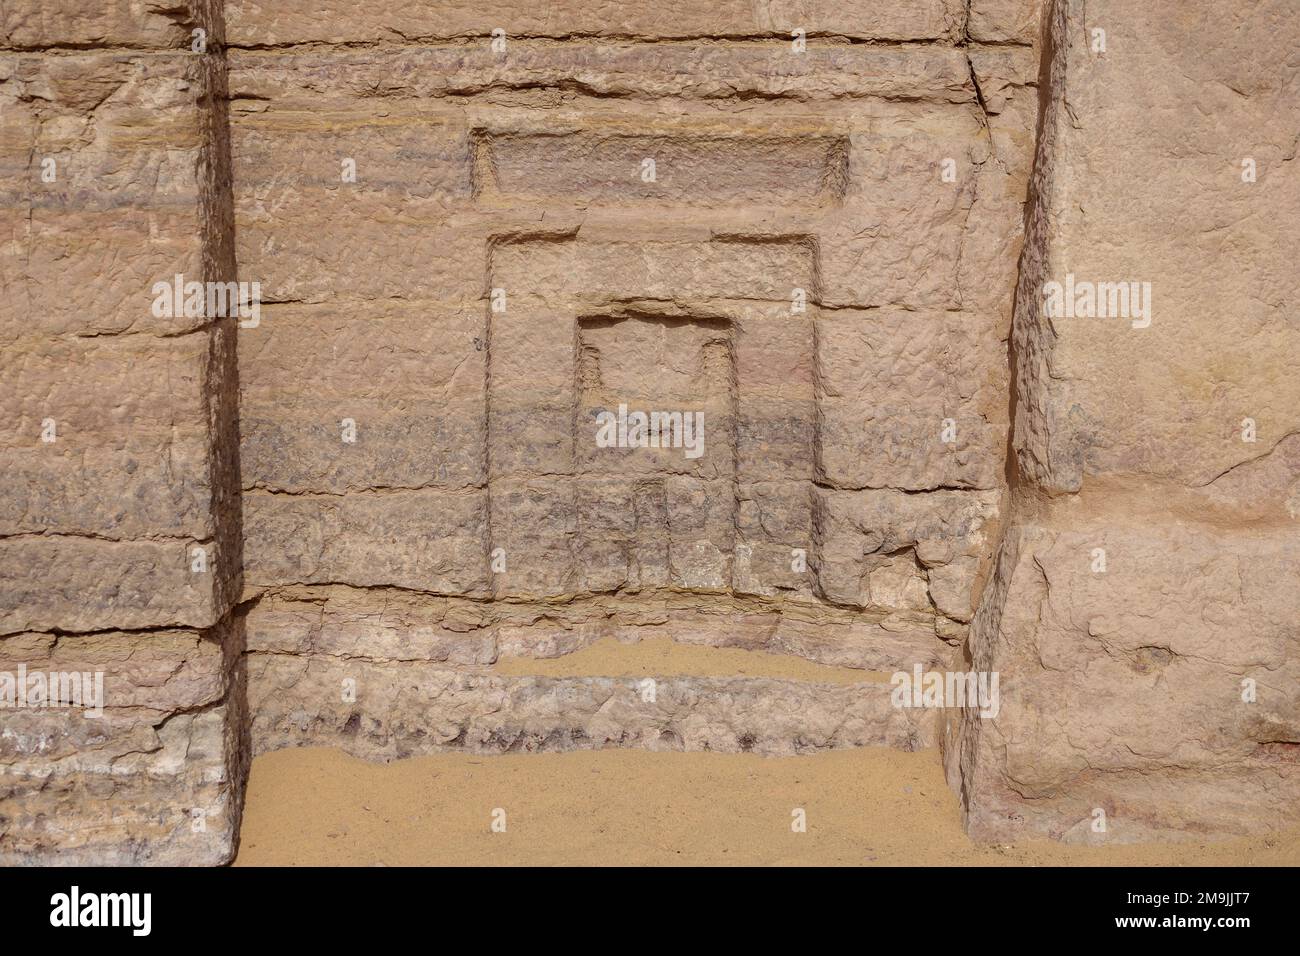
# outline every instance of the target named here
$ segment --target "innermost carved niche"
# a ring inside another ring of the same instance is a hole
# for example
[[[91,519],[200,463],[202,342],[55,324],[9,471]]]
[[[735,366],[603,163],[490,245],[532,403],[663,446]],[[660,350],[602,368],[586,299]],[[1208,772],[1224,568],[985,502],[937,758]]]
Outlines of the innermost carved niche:
[[[578,554],[584,563],[586,580],[597,589],[664,587],[674,585],[704,589],[728,588],[734,547],[736,387],[731,321],[638,313],[578,320],[573,465],[584,490],[583,498],[592,502],[621,497],[623,521],[611,522],[579,505]]]
[[[635,313],[618,316],[580,319],[578,325],[575,437],[575,468],[584,473],[634,476],[677,474],[708,480],[733,477],[735,470],[736,383],[732,325],[728,320]]]

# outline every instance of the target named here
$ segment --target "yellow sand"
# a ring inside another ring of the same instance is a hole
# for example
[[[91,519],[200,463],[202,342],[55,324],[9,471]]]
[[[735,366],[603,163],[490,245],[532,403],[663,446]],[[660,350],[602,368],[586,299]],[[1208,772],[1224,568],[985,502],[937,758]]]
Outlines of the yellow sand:
[[[1070,847],[1044,840],[1004,848],[974,845],[962,831],[956,798],[944,781],[937,751],[907,753],[886,749],[863,749],[787,758],[610,750],[564,754],[432,755],[386,764],[365,762],[332,749],[284,750],[259,756],[252,765],[238,865],[638,864],[1159,865],[1300,864],[1300,828],[1282,838],[1181,845]],[[845,683],[888,679],[888,675],[820,665],[785,655],[677,644],[666,637],[627,645],[609,639],[555,660],[505,659],[494,666],[495,673],[582,676],[737,675]],[[793,809],[806,813],[807,833],[792,832]],[[492,832],[493,810],[505,810],[506,832]]]
[[[603,639],[575,652],[556,658],[501,658],[493,667],[494,672],[506,675],[641,677],[692,676],[731,676],[780,678],[811,682],[848,684],[862,682],[888,682],[890,675],[886,673],[823,665],[793,656],[736,648],[725,648],[680,644],[667,637],[656,637],[625,645],[612,638]]]
[[[377,765],[322,748],[278,751],[258,757],[252,767],[238,865],[648,864],[1103,865],[1300,865],[1300,828],[1276,839],[1253,839],[1211,844],[1074,847],[1043,841],[1004,847],[976,846],[961,831],[955,797],[944,783],[936,753],[865,749],[788,758],[620,751],[498,756],[436,755]],[[806,810],[807,833],[791,832],[792,809]],[[494,808],[505,810],[506,833],[493,833],[491,825]]]

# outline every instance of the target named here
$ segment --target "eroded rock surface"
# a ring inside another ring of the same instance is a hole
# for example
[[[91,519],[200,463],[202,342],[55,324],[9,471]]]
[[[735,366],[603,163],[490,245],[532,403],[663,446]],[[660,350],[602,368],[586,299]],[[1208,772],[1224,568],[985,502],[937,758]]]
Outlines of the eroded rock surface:
[[[205,2],[162,5],[116,2],[5,4],[0,23],[0,360],[5,387],[0,396],[0,708],[0,863],[222,863],[234,853],[248,749],[241,634],[232,617],[241,589],[235,320],[153,308],[158,281],[228,281],[235,277],[220,10]],[[101,687],[97,716],[89,714],[83,691]],[[65,701],[44,690],[39,673],[54,687],[77,688]],[[204,55],[192,50],[196,29],[212,44]]]
[[[1005,841],[1031,833],[1096,842],[1266,831],[1295,816],[1297,800],[1296,520],[1300,519],[1300,423],[1289,300],[1297,204],[1294,56],[1300,20],[1283,0],[1230,9],[1190,2],[1171,12],[1131,0],[851,0],[847,2],[453,3],[72,2],[12,2],[0,14],[0,398],[0,675],[35,670],[103,676],[103,714],[29,706],[0,713],[0,860],[218,863],[231,854],[248,751],[319,742],[378,759],[456,747],[478,752],[618,746],[789,754],[847,746],[924,747],[939,737],[972,834]],[[861,683],[729,674],[628,676],[494,671],[499,659],[559,659],[601,641],[668,637],[682,645],[762,651],[864,672]],[[985,715],[895,707],[874,671],[997,671],[1001,705]],[[259,282],[259,320],[151,308],[155,282]],[[1099,284],[1124,315],[1046,314],[1050,282]],[[628,410],[703,425],[660,448],[627,441]]]
[[[1300,39],[1300,23],[1289,3],[1264,3],[1245,9],[1183,4],[1174,16],[1130,0],[1054,3],[1048,22],[1047,85],[1018,295],[1015,334],[1017,487],[997,566],[971,630],[971,666],[1001,672],[1002,711],[993,721],[967,716],[947,734],[949,778],[962,794],[971,833],[1001,841],[1032,832],[1084,843],[1190,838],[1281,829],[1300,812],[1300,635],[1295,618],[1300,470],[1296,438],[1296,327],[1284,305],[1298,278],[1289,253],[1298,238],[1294,69],[1281,66]],[[1076,289],[1075,309],[1046,311],[1051,282]],[[1113,285],[1091,303],[1086,283]],[[1120,292],[1137,293],[1126,312]]]
[[[1007,437],[1006,341],[1035,114],[1034,4],[988,6],[968,37],[965,3],[752,7],[677,3],[670,23],[624,6],[551,5],[543,18],[505,6],[441,9],[440,15],[385,3],[332,25],[301,6],[230,5],[233,160],[240,268],[264,281],[264,323],[239,336],[248,628],[259,747],[338,737],[350,714],[330,685],[346,662],[385,682],[441,687],[504,654],[550,658],[609,635],[629,640],[666,633],[682,643],[773,650],[835,665],[886,670],[941,666],[964,640],[998,535]],[[754,685],[722,676],[697,694],[707,732],[685,733],[683,696],[645,712],[623,708],[628,727],[582,739],[653,745],[652,727],[671,726],[680,746],[729,749],[752,735],[766,751],[902,738],[883,712],[868,733],[829,731],[815,691],[790,685],[804,728],[767,709]],[[544,747],[597,718],[588,710],[625,692],[608,683],[491,682],[476,676],[457,691],[455,711],[476,695],[497,721],[541,722],[519,739]],[[596,416],[622,407],[704,416],[700,449],[600,447]],[[462,730],[415,742],[409,732],[347,732],[353,752],[442,745],[478,725],[439,702],[364,709],[365,727],[439,719]],[[708,703],[721,687],[738,701],[735,715]],[[572,709],[550,703],[572,690]]]

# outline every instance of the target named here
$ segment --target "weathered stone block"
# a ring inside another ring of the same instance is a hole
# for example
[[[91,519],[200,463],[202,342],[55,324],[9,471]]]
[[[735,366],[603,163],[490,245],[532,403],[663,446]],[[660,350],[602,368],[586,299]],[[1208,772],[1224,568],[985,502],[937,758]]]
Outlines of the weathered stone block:
[[[827,313],[818,321],[818,379],[822,394],[818,465],[825,482],[839,488],[896,488],[916,491],[958,487],[989,489],[999,487],[1006,440],[1005,374],[998,361],[1003,347],[979,318],[959,313],[932,314],[876,310]]]
[[[964,558],[981,559],[988,553],[991,525],[998,513],[998,492],[937,491],[923,496],[892,490],[848,492],[817,490],[814,499],[814,524],[818,546],[815,559],[818,588],[827,601],[852,607],[891,606],[888,601],[878,602],[871,581],[871,574],[897,557],[915,558],[915,575],[931,579],[936,569],[958,562],[964,570],[958,579],[967,585],[964,593],[952,591],[956,582],[939,574],[941,599],[948,609],[962,608],[959,620],[968,620],[977,596],[972,591],[975,574]]]
[[[1093,5],[1066,4],[1058,34],[1056,101],[1068,96],[1069,109],[1053,108],[1046,131],[1063,170],[1046,172],[1039,203],[1054,227],[1021,291],[1019,351],[1032,400],[1018,403],[1017,443],[1021,471],[1051,490],[1077,491],[1088,476],[1137,474],[1202,487],[1234,467],[1261,457],[1300,427],[1300,382],[1288,360],[1300,347],[1300,333],[1282,305],[1300,292],[1291,250],[1300,238],[1300,179],[1287,159],[1294,154],[1294,131],[1273,120],[1293,102],[1259,50],[1293,50],[1300,41],[1300,21],[1286,2],[1225,10],[1198,4],[1175,21],[1139,1],[1111,0]],[[1073,287],[1076,310],[1053,317],[1044,315],[1047,282]],[[1107,22],[1107,54],[1092,53],[1088,26]],[[1184,116],[1186,122],[1152,123],[1152,115]],[[1234,155],[1224,156],[1221,143],[1234,143]],[[1230,46],[1215,41],[1227,34],[1237,38]],[[1253,182],[1247,180],[1247,158],[1254,163]],[[1136,167],[1149,171],[1143,178],[1127,175]]]
[[[294,111],[302,101],[328,93],[341,97],[382,96],[389,100],[473,95],[571,86],[597,97],[673,97],[723,100],[740,95],[819,101],[881,97],[940,103],[972,103],[975,95],[966,58],[959,49],[933,44],[810,44],[803,54],[792,56],[786,44],[659,42],[653,44],[593,39],[580,43],[511,37],[508,57],[494,52],[488,44],[285,50],[231,49],[232,95],[248,98],[240,125]]]
[[[363,41],[418,40],[476,37],[486,44],[494,27],[518,37],[635,36],[650,38],[747,38],[760,34],[773,34],[787,44],[791,30],[802,26],[811,34],[828,34],[880,40],[934,39],[951,36],[961,23],[963,10],[959,0],[906,0],[793,3],[788,0],[756,7],[747,0],[673,0],[667,7],[639,8],[620,3],[591,5],[571,0],[555,0],[530,10],[502,0],[487,4],[458,0],[438,6],[437,12],[396,2],[377,3],[360,10],[333,1],[310,4],[295,0],[267,6],[246,0],[229,0],[226,13],[233,42],[243,45],[317,42],[336,43]]]
[[[695,206],[807,203],[834,203],[840,199],[847,175],[848,145],[842,137],[824,136],[779,137],[609,134],[582,130],[567,134],[561,129],[544,135],[486,132],[482,139],[495,190],[505,196],[537,200],[561,198],[577,202],[620,203],[644,201],[688,204]]]
[[[242,781],[247,755],[242,667],[239,663],[237,629],[223,627],[213,632],[159,631],[144,635],[118,631],[71,637],[26,633],[0,638],[0,671],[13,677],[18,670],[83,677],[102,688],[99,716],[85,708],[25,707],[5,711],[0,760],[0,860],[7,864],[221,864],[233,855],[242,803]]]
[[[110,628],[209,627],[226,611],[228,596],[220,586],[224,556],[212,541],[199,542],[184,539],[115,541],[72,535],[22,535],[0,540],[0,633],[34,630],[88,631]],[[204,548],[208,571],[195,572],[195,548]]]
[[[196,335],[164,339],[139,336],[28,341],[6,348],[0,356],[0,373],[11,386],[0,400],[0,481],[9,490],[0,501],[0,534],[38,533],[91,534],[114,539],[153,535],[204,539],[212,535],[209,408],[205,393],[210,359],[206,336]]]
[[[152,285],[183,273],[189,279],[204,279],[199,235],[202,198],[198,170],[203,138],[198,109],[203,86],[199,56],[80,54],[53,57],[30,54],[0,54],[0,218],[7,241],[0,245],[0,275],[13,308],[0,313],[0,339],[6,342],[68,333],[181,332],[199,327],[204,321],[191,315],[154,315]]]
[[[259,327],[240,330],[240,388],[241,471],[245,485],[279,491],[341,493],[369,488],[472,487],[484,483],[485,390],[482,316],[378,302],[359,310],[329,306],[265,308]]]
[[[655,699],[647,702],[637,679],[510,677],[452,671],[433,665],[392,664],[256,655],[249,664],[254,746],[260,751],[291,745],[327,744],[370,757],[397,757],[451,750],[479,753],[562,751],[618,746],[670,751],[756,752],[776,756],[844,746],[887,745],[914,751],[933,740],[933,713],[892,707],[888,683],[838,685],[756,678],[665,677],[656,679]],[[356,702],[343,703],[338,689],[347,678],[356,683]]]
[[[247,649],[250,654],[267,653],[346,658],[364,657],[378,661],[425,661],[454,665],[490,664],[497,658],[495,633],[472,607],[435,602],[387,592],[378,600],[366,592],[332,587],[325,592],[299,588],[297,592],[268,594],[250,610],[246,620]]]
[[[481,491],[454,492],[426,489],[384,491],[347,495],[291,495],[251,491],[244,495],[244,570],[250,584],[343,583],[361,586],[391,586],[434,593],[481,594],[487,584],[486,520],[487,503]]]
[[[975,620],[970,648],[975,669],[1001,673],[1001,708],[996,719],[968,716],[949,754],[951,775],[960,771],[970,831],[980,838],[999,840],[1030,832],[1078,842],[1199,839],[1208,833],[1247,833],[1290,825],[1300,804],[1300,769],[1293,752],[1300,733],[1300,705],[1294,692],[1300,673],[1290,582],[1300,568],[1300,546],[1291,532],[1236,533],[1219,529],[1092,521],[1063,530],[1031,525],[1014,530],[1004,543],[990,597]],[[1093,831],[1094,807],[1105,812],[1105,832]],[[1105,572],[1097,572],[1097,548],[1104,550]]]
[[[1029,44],[1038,41],[1043,0],[972,0],[968,7],[969,17],[967,32],[971,39],[984,42],[1012,42]]]
[[[135,0],[104,0],[89,6],[74,0],[48,0],[36,5],[11,4],[0,14],[0,47],[41,48],[53,46],[126,46],[178,50],[188,50],[191,42],[190,32],[196,26],[210,24],[212,4],[206,0],[184,0],[166,5],[140,3]]]

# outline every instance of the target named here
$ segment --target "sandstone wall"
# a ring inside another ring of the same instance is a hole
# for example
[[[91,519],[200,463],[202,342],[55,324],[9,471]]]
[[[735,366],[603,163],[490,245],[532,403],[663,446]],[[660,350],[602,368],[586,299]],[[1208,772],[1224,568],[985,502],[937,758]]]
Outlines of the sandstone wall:
[[[665,633],[689,643],[776,650],[828,664],[883,670],[942,664],[963,641],[997,536],[1009,422],[1006,343],[1036,107],[1035,4],[934,1],[759,5],[692,0],[649,9],[637,4],[368,4],[363,10],[296,3],[229,3],[233,167],[240,269],[263,280],[264,322],[239,336],[250,690],[256,748],[325,740],[367,755],[483,744],[494,749],[623,744],[783,752],[864,740],[918,746],[933,739],[932,719],[888,714],[888,685],[863,686],[869,731],[820,726],[805,702],[806,726],[764,730],[764,687],[697,684],[690,707],[608,721],[617,689],[583,682],[500,683],[488,673],[497,656],[555,656],[609,635],[627,641]],[[619,406],[704,412],[704,454],[597,448],[595,415]],[[731,693],[752,703],[706,732],[690,724]],[[456,689],[398,696],[400,685]],[[845,712],[828,693],[822,711]]]
[[[229,855],[238,823],[245,746],[240,633],[231,613],[242,588],[234,320],[154,317],[151,285],[181,272],[194,281],[235,277],[220,10],[204,2],[168,7],[122,2],[88,5],[69,1],[7,5],[0,15],[0,268],[0,358],[5,386],[0,396],[0,672],[102,673],[105,710],[99,719],[42,708],[4,710],[0,740],[0,862],[219,862]],[[194,29],[207,31],[209,53],[190,52]],[[205,570],[195,572],[197,548],[207,557]]]
[[[974,625],[969,652],[977,667],[1001,671],[1003,707],[997,720],[968,719],[950,735],[949,773],[964,798],[972,834],[1004,840],[1030,832],[1097,842],[1261,831],[1292,823],[1300,806],[1300,633],[1296,626],[1300,503],[1300,379],[1293,373],[1300,332],[1287,304],[1300,282],[1292,253],[1300,233],[1295,56],[1300,24],[1293,3],[1153,5],[1129,0],[1063,0],[1048,19],[1049,69],[1016,312],[1015,502],[993,580]],[[1152,289],[1150,318],[1045,316],[1043,284],[1076,281],[1148,281]]]
[[[316,742],[380,760],[447,748],[484,752],[619,746],[789,754],[869,744],[915,749],[939,742],[974,836],[1106,841],[1264,832],[1294,819],[1300,800],[1296,576],[1300,568],[1300,407],[1288,297],[1295,290],[1297,45],[1300,21],[1289,3],[1149,5],[1132,0],[933,0],[397,3],[42,0],[0,10],[0,407],[0,669],[105,674],[103,716],[35,708],[0,712],[0,862],[219,862],[231,855],[248,752]],[[766,651],[804,660],[786,677],[684,673],[644,684],[616,674],[532,675],[526,667],[596,643],[668,637],[681,644]],[[1001,704],[992,716],[894,707],[880,673],[915,668],[998,672]],[[622,407],[704,414],[702,451],[598,447],[597,415]],[[174,277],[260,282],[260,320],[154,314],[151,288]],[[1085,318],[1044,312],[1044,288],[1077,282],[1151,284],[1150,315]]]

